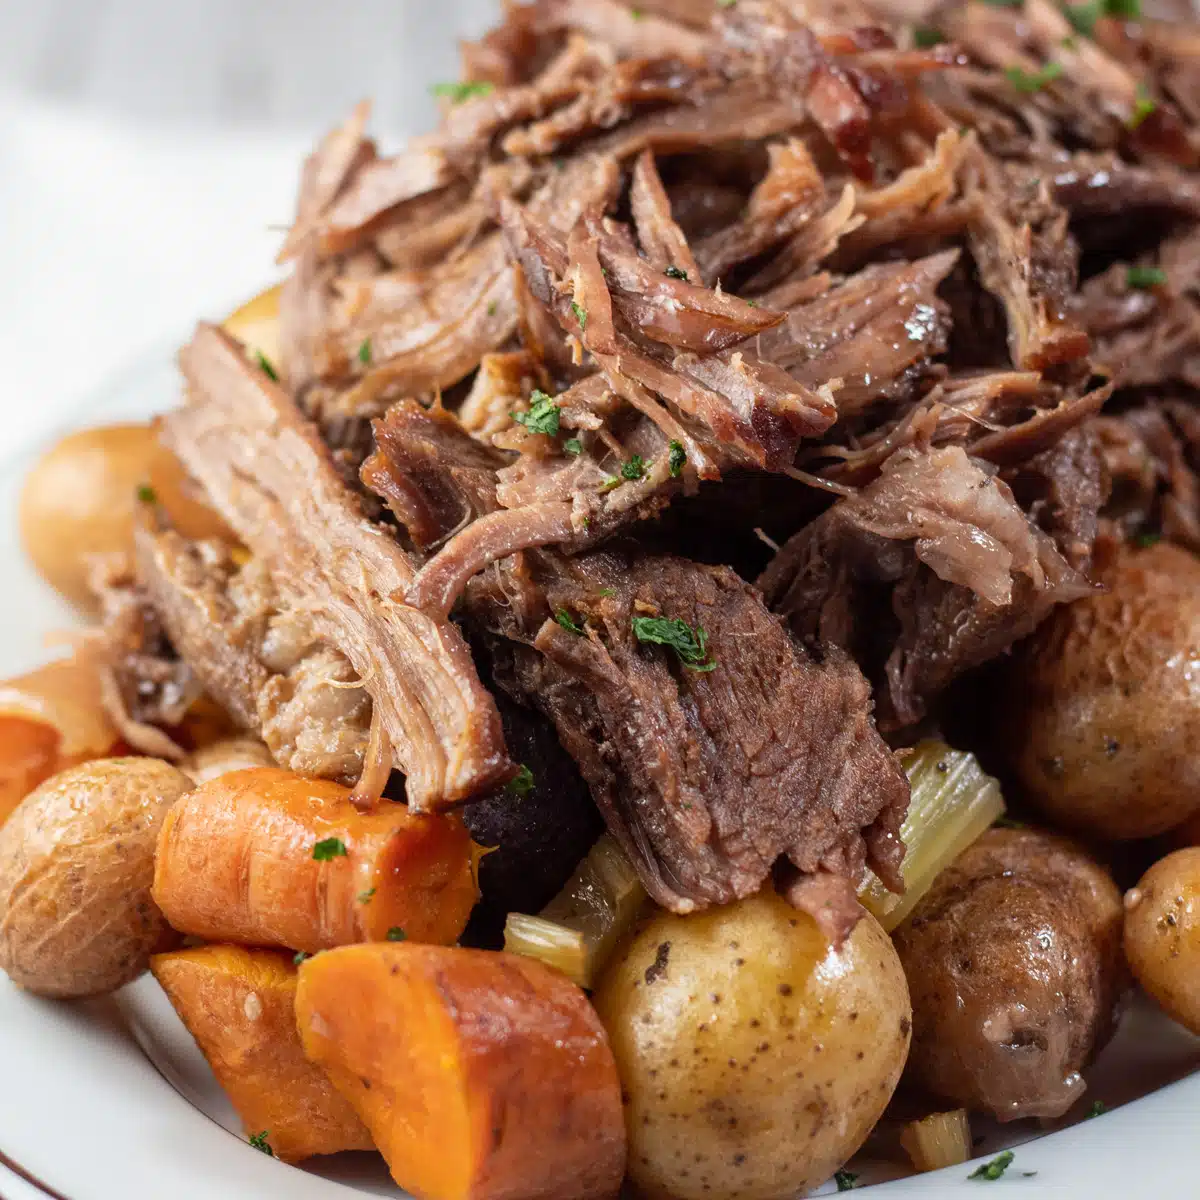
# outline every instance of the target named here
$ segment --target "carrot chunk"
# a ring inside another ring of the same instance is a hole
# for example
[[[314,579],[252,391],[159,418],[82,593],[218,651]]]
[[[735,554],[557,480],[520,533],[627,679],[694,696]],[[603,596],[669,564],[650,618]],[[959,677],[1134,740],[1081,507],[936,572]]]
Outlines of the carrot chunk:
[[[623,1178],[626,1151],[620,1085],[605,1032],[584,993],[561,974],[532,959],[502,953],[411,944],[351,946],[322,954],[302,964],[296,1004],[297,1021],[306,1054],[323,1068],[369,1128],[397,1183],[423,1200],[588,1200],[615,1195]]]
[[[420,942],[453,943],[461,933],[477,898],[468,831],[456,815],[412,815],[404,805],[385,802],[372,813],[362,813],[351,803],[349,790],[333,782],[307,779],[276,767],[231,772],[206,782],[177,803],[163,823],[157,850],[153,898],[174,928],[210,941],[286,947],[309,952],[358,942],[409,939]]]
[[[290,955],[273,950],[252,950],[235,946],[209,946],[153,956],[152,972],[197,1043],[241,1119],[247,1136],[265,1135],[265,1142],[276,1156],[291,1163],[314,1155],[375,1148],[368,1132],[345,1099],[334,1088],[325,1074],[305,1057],[296,1028],[294,1007],[298,973]]]

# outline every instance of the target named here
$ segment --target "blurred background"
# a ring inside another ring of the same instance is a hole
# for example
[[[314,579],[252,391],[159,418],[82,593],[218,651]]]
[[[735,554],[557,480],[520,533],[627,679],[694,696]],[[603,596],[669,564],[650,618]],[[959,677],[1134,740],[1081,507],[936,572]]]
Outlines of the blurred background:
[[[0,0],[0,363],[0,399],[7,419],[0,440],[0,458],[8,457],[86,405],[88,394],[151,356],[169,354],[199,315],[214,316],[275,279],[274,252],[290,216],[300,160],[317,138],[365,95],[375,98],[373,128],[384,149],[435,120],[429,84],[457,77],[456,40],[485,30],[500,11],[496,0]]]

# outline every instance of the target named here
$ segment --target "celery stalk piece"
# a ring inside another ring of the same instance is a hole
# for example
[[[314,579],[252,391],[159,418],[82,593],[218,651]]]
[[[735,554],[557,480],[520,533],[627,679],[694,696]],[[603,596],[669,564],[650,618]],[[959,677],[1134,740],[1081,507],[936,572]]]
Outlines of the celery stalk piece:
[[[901,869],[907,890],[899,897],[888,891],[873,873],[868,872],[859,899],[889,933],[907,916],[932,885],[935,878],[1005,812],[999,782],[985,773],[971,753],[951,749],[944,742],[929,740],[919,743],[904,759],[912,794],[910,806],[901,828],[907,851]]]
[[[598,840],[570,880],[537,918],[511,912],[505,925],[505,950],[534,956],[562,970],[581,987],[591,987],[615,947],[635,923],[645,903],[647,894],[627,856],[608,833]]]
[[[901,1143],[917,1171],[925,1172],[965,1163],[972,1155],[972,1144],[968,1113],[964,1108],[948,1112],[934,1113],[920,1120],[907,1123],[899,1135]]]

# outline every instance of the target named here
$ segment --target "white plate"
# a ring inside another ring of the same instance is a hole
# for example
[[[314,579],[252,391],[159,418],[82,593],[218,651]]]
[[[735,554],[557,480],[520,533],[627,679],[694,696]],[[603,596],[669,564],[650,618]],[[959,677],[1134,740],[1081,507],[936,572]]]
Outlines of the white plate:
[[[81,1004],[52,1003],[21,994],[0,975],[0,1197],[9,1200],[216,1200],[284,1196],[292,1200],[348,1200],[357,1195],[398,1195],[376,1155],[337,1155],[306,1171],[287,1167],[248,1147],[230,1108],[192,1042],[154,982],[146,977],[111,1000]],[[1200,1043],[1147,1007],[1137,1006],[1089,1076],[1089,1099],[1098,1098],[1115,1110],[1097,1119],[1075,1123],[1045,1135],[1032,1123],[986,1130],[978,1151],[986,1158],[1005,1145],[1023,1143],[1007,1175],[996,1184],[968,1181],[971,1165],[861,1189],[873,1197],[979,1198],[979,1186],[1010,1189],[998,1195],[1126,1200],[1143,1197],[1180,1198],[1200,1195],[1200,1072]],[[15,534],[15,498],[25,461],[0,455],[0,677],[25,669],[44,659],[43,637],[67,624],[65,611],[24,565]],[[171,405],[178,386],[168,349],[135,367],[95,395],[78,413],[77,425],[143,417]],[[862,1180],[887,1179],[887,1167],[866,1162]]]

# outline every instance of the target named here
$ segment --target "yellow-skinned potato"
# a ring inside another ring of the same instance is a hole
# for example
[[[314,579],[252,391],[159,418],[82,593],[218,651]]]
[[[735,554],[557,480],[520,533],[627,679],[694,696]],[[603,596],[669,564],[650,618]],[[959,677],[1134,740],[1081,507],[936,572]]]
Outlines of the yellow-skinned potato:
[[[1109,590],[1059,608],[1016,653],[1011,664],[1013,693],[1005,708],[1011,723],[1007,734],[1011,763],[1027,794],[1056,825],[1074,829],[1086,837],[1119,840],[1152,837],[1178,826],[1200,807],[1200,558],[1171,544],[1161,543],[1146,550],[1125,550],[1103,581]]]
[[[62,439],[37,462],[26,479],[19,501],[20,533],[24,549],[43,578],[77,608],[90,613],[96,607],[87,585],[88,555],[132,551],[133,530],[142,502],[138,495],[152,495],[172,525],[187,537],[228,536],[227,526],[200,499],[175,456],[163,445],[150,425],[123,424],[78,431]]]
[[[1124,943],[1127,960],[1138,982],[1171,1017],[1193,1033],[1200,1034],[1200,846],[1176,851],[1154,864],[1126,897]]]
[[[810,918],[768,891],[733,905],[686,917],[660,911],[643,927],[603,975],[594,1000],[610,1038],[625,1094],[630,1178],[642,1193],[655,1198],[769,1200],[800,1194],[824,1182],[860,1147],[890,1100],[908,1054],[912,1015],[903,971],[890,941],[873,917],[865,916],[840,949],[831,948]]]
[[[147,967],[152,953],[169,945],[172,934],[150,895],[158,830],[170,806],[193,786],[189,778],[165,762],[148,758],[116,758],[87,763],[50,778],[27,797],[0,831],[0,967],[17,985],[43,996],[78,997],[108,993],[135,979]]]
[[[259,352],[277,369],[281,366],[279,332],[280,287],[278,285],[258,294],[229,315],[223,323],[223,328],[246,345],[250,353]]]

